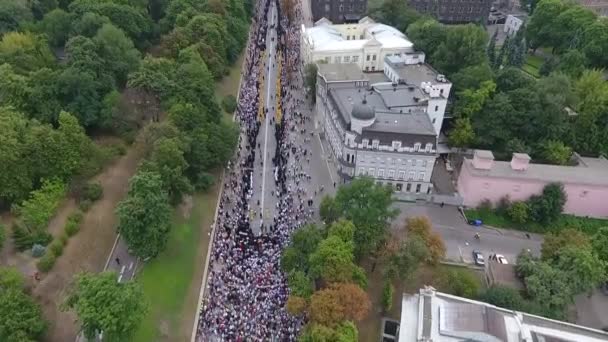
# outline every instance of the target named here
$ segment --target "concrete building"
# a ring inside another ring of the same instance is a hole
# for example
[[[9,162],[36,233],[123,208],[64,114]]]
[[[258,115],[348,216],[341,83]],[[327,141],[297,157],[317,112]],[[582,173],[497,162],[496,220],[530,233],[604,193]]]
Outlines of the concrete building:
[[[385,74],[383,82],[372,82],[356,64],[319,64],[317,87],[316,122],[321,125],[322,131],[338,163],[338,171],[344,179],[365,175],[373,177],[380,183],[393,185],[397,193],[410,194],[415,197],[428,194],[432,192],[431,176],[437,155],[437,138],[444,113],[438,109],[449,94],[449,85],[442,95],[439,89],[433,87],[431,83],[438,82],[434,74],[423,77],[430,68],[421,64],[418,69],[412,69],[411,81],[420,81],[415,84],[406,82],[407,76],[405,68],[390,69],[395,73],[399,73],[401,81],[395,82]],[[377,76],[382,74],[371,74]]]
[[[311,9],[314,22],[322,18],[326,18],[335,23],[356,22],[365,16],[367,9],[367,0],[310,0]]]
[[[514,36],[518,31],[523,24],[527,17],[526,15],[519,15],[509,14],[506,19],[503,29],[506,34],[510,36]]]
[[[526,200],[531,196],[541,193],[545,185],[556,182],[562,183],[567,197],[564,212],[569,214],[602,218],[608,217],[608,161],[605,157],[595,158],[586,158],[575,155],[577,166],[562,166],[530,163],[530,157],[526,154],[514,153],[511,162],[495,161],[491,151],[476,150],[472,159],[465,159],[462,165],[457,184],[458,193],[464,198],[464,205],[474,207],[480,204],[483,200],[487,199],[494,203],[498,202],[501,198],[508,195],[512,201]]]
[[[418,12],[431,15],[441,22],[449,24],[456,24],[474,22],[485,23],[488,18],[490,10],[493,0],[462,0],[458,1],[448,0],[411,0],[407,3]]]
[[[412,295],[403,294],[400,326],[399,331],[399,342],[450,342],[473,341],[500,342],[564,342],[568,341],[585,342],[604,342],[608,340],[608,333],[598,330],[499,307],[486,303],[438,292],[431,287],[427,287]]]
[[[302,60],[306,63],[320,62],[337,64],[344,63],[356,63],[361,70],[370,72],[382,70],[385,57],[413,52],[413,45],[404,34],[392,27],[383,24],[375,23],[372,19],[365,17],[355,24],[343,24],[335,25],[327,19],[322,19],[316,22],[314,27],[307,28],[302,24],[301,33],[301,48]]]
[[[608,0],[577,0],[578,3],[587,8],[596,12],[598,15],[603,16],[608,16]]]

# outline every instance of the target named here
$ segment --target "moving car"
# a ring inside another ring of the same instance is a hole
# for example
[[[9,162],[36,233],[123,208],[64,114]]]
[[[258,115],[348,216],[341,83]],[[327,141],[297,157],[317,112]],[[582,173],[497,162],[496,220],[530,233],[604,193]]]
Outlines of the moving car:
[[[497,254],[496,253],[495,257],[497,261],[501,264],[508,264],[508,262],[506,258],[503,255]]]
[[[481,266],[485,265],[484,257],[483,257],[482,253],[476,250],[475,250],[472,252],[474,261],[476,265]]]

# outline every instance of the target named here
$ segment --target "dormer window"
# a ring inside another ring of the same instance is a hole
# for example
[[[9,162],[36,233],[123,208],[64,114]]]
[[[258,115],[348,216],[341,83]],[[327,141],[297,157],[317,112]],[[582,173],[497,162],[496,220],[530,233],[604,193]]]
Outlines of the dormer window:
[[[392,146],[394,150],[399,150],[397,149],[401,148],[401,142],[399,141],[393,141],[392,144]]]
[[[378,149],[379,145],[379,140],[375,139],[372,142],[372,148],[377,149]]]
[[[363,147],[366,147],[367,149],[369,142],[369,140],[367,139],[363,139],[362,142]]]
[[[427,143],[425,147],[425,152],[430,153],[432,149],[432,145],[431,143]]]
[[[421,145],[420,143],[415,143],[414,146],[414,150],[415,152],[419,152]]]

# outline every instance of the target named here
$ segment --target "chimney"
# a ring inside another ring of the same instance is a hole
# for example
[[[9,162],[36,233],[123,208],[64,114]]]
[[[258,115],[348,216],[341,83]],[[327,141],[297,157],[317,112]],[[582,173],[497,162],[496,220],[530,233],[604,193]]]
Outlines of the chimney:
[[[530,159],[531,159],[529,155],[525,153],[513,153],[512,159],[510,163],[512,169],[518,171],[524,171],[528,169]]]
[[[484,170],[489,170],[493,167],[494,157],[491,151],[485,150],[475,150],[472,164],[475,169]]]

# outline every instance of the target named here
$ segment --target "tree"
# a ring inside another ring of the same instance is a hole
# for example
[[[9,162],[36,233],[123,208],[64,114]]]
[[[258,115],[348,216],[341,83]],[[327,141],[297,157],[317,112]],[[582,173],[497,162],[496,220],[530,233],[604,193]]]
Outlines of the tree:
[[[335,202],[333,198],[329,195],[325,195],[322,199],[319,208],[319,213],[321,218],[327,225],[331,224],[338,219],[340,214],[337,210]]]
[[[569,76],[574,79],[579,78],[585,70],[585,66],[588,64],[585,55],[578,50],[570,49],[564,53],[559,57],[559,61],[557,65],[556,70],[565,74]]]
[[[566,273],[569,279],[569,283],[572,289],[575,294],[585,292],[591,293],[601,283],[606,281],[606,263],[598,258],[590,247],[587,248],[567,247],[558,251],[557,257],[554,262],[555,267],[561,271]]]
[[[545,186],[541,195],[532,196],[528,201],[530,209],[531,217],[537,222],[548,224],[556,219],[562,213],[564,205],[567,199],[567,196],[563,189],[563,185],[559,183],[550,183]]]
[[[420,16],[416,11],[407,6],[407,3],[397,0],[388,0],[383,2],[377,10],[372,13],[372,17],[376,19],[380,22],[382,22],[397,28],[399,31],[404,32],[408,29],[409,25],[415,22]]]
[[[600,18],[585,29],[584,34],[582,52],[592,66],[599,68],[605,67],[608,63],[608,20],[605,18]]]
[[[290,295],[287,300],[286,304],[285,304],[287,312],[289,312],[291,315],[296,316],[303,314],[305,312],[307,305],[306,301],[304,298],[292,295]]]
[[[155,142],[151,152],[147,160],[145,160],[142,166],[142,170],[147,171],[154,172],[160,175],[164,188],[167,192],[171,203],[178,204],[182,199],[183,195],[193,192],[193,188],[189,181],[185,176],[185,171],[189,167],[184,157],[183,143],[174,138],[161,138]]]
[[[450,132],[448,136],[449,142],[451,146],[462,148],[470,146],[474,142],[475,138],[475,133],[472,127],[470,118],[463,117],[461,118],[457,118],[455,126]]]
[[[107,17],[91,12],[87,12],[74,21],[72,28],[72,36],[83,36],[89,38],[94,37],[98,30],[105,24],[111,23]]]
[[[142,258],[154,257],[164,249],[170,227],[171,210],[167,193],[164,189],[161,176],[153,172],[140,171],[131,179],[129,191],[126,198],[119,203],[117,211],[119,222],[118,229],[135,255]]]
[[[421,18],[410,25],[407,29],[407,37],[413,42],[416,47],[422,51],[424,51],[427,56],[432,56],[440,45],[442,43],[447,39],[447,34],[448,28],[442,24],[433,19],[427,18]]]
[[[0,203],[7,206],[13,203],[17,203],[26,198],[33,186],[30,164],[25,161],[28,155],[26,147],[26,143],[28,131],[28,122],[21,113],[15,111],[4,107],[0,107]]]
[[[350,184],[342,186],[338,189],[335,199],[336,208],[342,217],[354,223],[356,227],[354,235],[355,251],[355,257],[361,257],[375,250],[384,237],[387,229],[389,220],[396,215],[396,211],[390,207],[392,203],[392,189],[378,185],[370,178],[363,178],[354,179]]]
[[[68,39],[71,29],[73,19],[70,14],[61,9],[55,9],[44,15],[43,19],[40,23],[41,30],[48,36],[49,44],[55,47],[62,47]]]
[[[524,311],[525,304],[524,300],[518,290],[505,286],[496,285],[489,288],[481,294],[481,300],[488,303],[495,305],[502,308],[519,311]]]
[[[534,51],[543,44],[548,45],[552,45],[555,40],[553,37],[555,34],[552,30],[559,15],[564,11],[566,6],[562,0],[541,0],[536,7],[533,14],[527,24],[525,34],[526,39],[529,43],[530,48]]]
[[[555,233],[549,233],[545,235],[541,250],[541,255],[543,260],[551,260],[555,258],[559,255],[560,250],[570,247],[580,249],[588,249],[591,245],[589,237],[580,231],[572,228],[567,228]]]
[[[594,251],[597,255],[600,260],[607,262],[608,260],[608,227],[600,227],[596,232],[591,239],[591,243]]]
[[[446,246],[438,233],[432,231],[432,225],[427,216],[420,216],[418,217],[411,217],[406,220],[406,228],[408,235],[412,237],[416,236],[421,238],[428,250],[428,255],[426,260],[433,264],[437,264],[440,260],[444,258],[446,253]]]
[[[383,286],[381,302],[383,311],[385,312],[390,311],[392,307],[394,288],[390,281],[386,280]]]
[[[552,312],[557,316],[563,315],[563,311],[567,305],[571,303],[573,293],[569,277],[566,273],[543,262],[537,263],[533,274],[525,278],[526,289],[529,294],[535,301],[540,303]]]
[[[447,32],[446,40],[440,44],[431,57],[434,66],[444,73],[449,75],[456,72],[461,69],[466,67],[480,64],[487,61],[486,48],[487,38],[487,34],[481,27],[471,24],[450,27]]]
[[[328,237],[336,236],[341,240],[347,243],[353,243],[355,227],[353,223],[349,221],[344,219],[340,219],[339,221],[333,223],[328,229]]]
[[[452,270],[448,272],[447,277],[448,285],[451,290],[452,294],[459,296],[473,299],[477,298],[479,290],[479,280],[475,274],[466,269],[460,269],[456,270]]]
[[[345,342],[358,342],[358,332],[355,324],[350,321],[343,321],[333,329],[324,325],[313,323],[307,324],[298,338],[298,341],[307,342],[326,342],[330,341]]]
[[[78,317],[84,336],[89,339],[95,338],[99,333],[103,332],[104,340],[128,340],[136,330],[146,314],[148,306],[141,289],[138,284],[132,281],[121,283],[117,282],[115,272],[104,272],[98,274],[82,273],[76,276],[73,288],[70,291],[65,303],[65,309],[74,309]]]
[[[292,269],[288,274],[288,283],[291,294],[302,298],[309,299],[313,292],[313,282],[308,275],[304,272],[300,270]]]
[[[54,61],[54,57],[45,39],[41,36],[28,32],[24,33],[18,32],[10,32],[3,35],[0,41],[0,64],[5,63],[11,64],[18,73],[24,74],[30,71],[34,71],[41,68],[53,66]]]
[[[21,25],[31,21],[33,17],[28,0],[13,0],[11,1],[4,1],[0,2],[0,36],[11,31],[17,31]]]
[[[490,98],[496,89],[496,84],[491,80],[485,81],[480,84],[479,88],[467,89],[464,90],[458,94],[458,102],[455,109],[455,114],[459,117],[471,118],[476,114],[480,112],[484,105]]]
[[[305,68],[305,84],[307,88],[307,92],[311,97],[314,104],[316,101],[317,77],[318,69],[317,65],[313,63],[308,63]]]
[[[23,288],[17,285],[14,280],[8,279],[5,277],[15,277],[14,272],[0,270],[0,284],[4,287],[0,289],[0,340],[12,342],[13,341],[36,341],[41,340],[47,327],[47,323],[42,316],[42,312],[38,304],[29,296],[23,292]]]
[[[420,236],[414,235],[410,237],[403,243],[395,254],[389,257],[389,261],[386,270],[386,276],[391,279],[409,280],[416,271],[420,265],[422,263],[429,258],[429,251],[424,241]]]
[[[361,321],[367,314],[371,305],[370,301],[366,293],[359,287],[353,284],[335,284],[330,287],[314,293],[311,299],[309,308],[310,312],[310,318],[313,323],[320,323],[330,327],[334,327],[340,322],[346,320]]]
[[[492,66],[496,66],[497,65],[496,56],[496,45],[498,33],[498,28],[496,28],[491,38],[486,51],[487,51],[488,60],[490,65]]]
[[[533,78],[519,68],[509,67],[505,67],[497,72],[496,77],[496,90],[500,92],[507,92],[518,89],[523,88],[527,88],[533,86],[534,80]]]
[[[454,85],[456,91],[458,94],[461,90],[472,89],[477,89],[484,84],[489,81],[493,81],[494,74],[492,69],[488,63],[480,63],[482,64],[466,67],[453,74],[450,78]]]
[[[313,279],[321,278],[328,282],[344,282],[351,281],[355,267],[353,252],[354,247],[352,241],[348,242],[341,239],[337,236],[331,236],[320,242],[316,250],[309,257],[310,268],[309,272]]]
[[[111,24],[104,24],[97,32],[93,40],[97,46],[99,55],[104,64],[103,66],[107,73],[111,73],[119,86],[123,86],[126,83],[128,74],[138,69],[140,61],[140,53],[135,48],[132,41],[127,37],[123,31]]]
[[[525,223],[528,219],[529,215],[528,216],[529,209],[527,203],[522,201],[517,201],[512,203],[507,212],[508,216],[515,222],[521,224]]]
[[[292,235],[290,244],[284,251],[281,258],[281,267],[283,271],[288,273],[293,270],[308,272],[309,267],[309,255],[313,253],[323,238],[320,230],[313,224],[307,225],[295,231]]]

